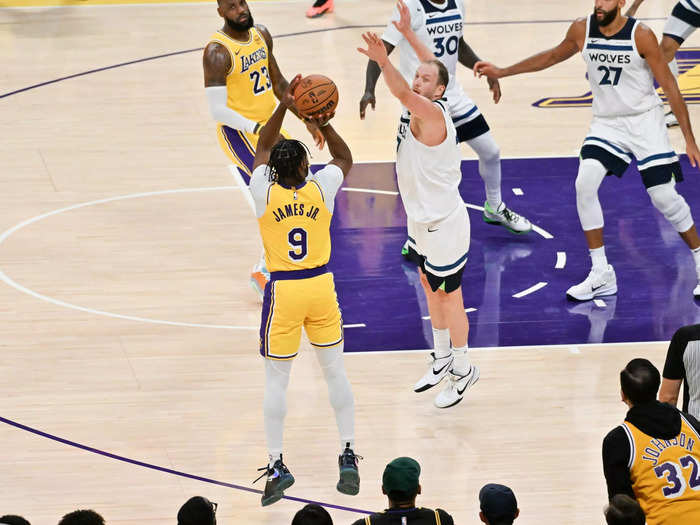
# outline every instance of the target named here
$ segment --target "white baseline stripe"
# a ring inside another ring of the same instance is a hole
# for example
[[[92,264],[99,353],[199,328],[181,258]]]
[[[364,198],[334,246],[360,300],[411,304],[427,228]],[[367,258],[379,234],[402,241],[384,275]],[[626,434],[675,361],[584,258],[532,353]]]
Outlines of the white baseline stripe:
[[[342,191],[355,192],[370,193],[374,194],[389,195],[395,196],[399,195],[399,192],[395,191],[380,190],[360,188],[348,187],[341,188]]]
[[[538,283],[522,291],[512,295],[513,298],[521,298],[535,292],[544,287],[549,283],[545,282],[538,282]]]
[[[508,346],[492,347],[470,347],[469,352],[517,351],[522,350],[534,351],[551,350],[559,351],[562,350],[570,352],[573,345],[559,344],[553,345]],[[643,341],[641,342],[600,343],[595,343],[577,344],[574,348],[604,347],[652,345],[667,345],[669,341]],[[355,354],[362,355],[370,354],[374,355],[385,354],[404,354],[429,353],[434,349],[418,349],[416,350],[370,350],[345,352],[346,356]]]
[[[477,308],[473,308],[471,307],[465,309],[465,313],[469,313],[472,312],[477,311]],[[430,320],[431,317],[429,316],[422,316],[421,318],[424,320]]]
[[[520,188],[512,188],[512,191],[515,195],[520,196],[524,195],[524,193],[522,189]]]
[[[567,260],[566,253],[564,252],[557,252],[557,258],[555,266],[555,269],[562,269],[565,267]]]

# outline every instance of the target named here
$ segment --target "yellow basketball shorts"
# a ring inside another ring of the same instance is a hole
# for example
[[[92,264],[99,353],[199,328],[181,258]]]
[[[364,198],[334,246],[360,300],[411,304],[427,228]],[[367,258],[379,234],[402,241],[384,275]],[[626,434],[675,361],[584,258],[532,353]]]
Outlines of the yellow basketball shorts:
[[[340,344],[343,340],[342,319],[334,284],[333,274],[323,266],[314,269],[285,272],[272,272],[264,293],[260,332],[260,354],[267,358],[279,360],[292,359],[297,355],[303,326],[312,345],[321,348],[328,348]]]
[[[249,183],[257,145],[259,137],[257,134],[249,133],[231,128],[225,125],[217,125],[217,135],[218,141],[223,151],[229,158],[233,164],[237,166],[246,183]],[[281,133],[283,137],[290,138],[289,133],[282,128]]]

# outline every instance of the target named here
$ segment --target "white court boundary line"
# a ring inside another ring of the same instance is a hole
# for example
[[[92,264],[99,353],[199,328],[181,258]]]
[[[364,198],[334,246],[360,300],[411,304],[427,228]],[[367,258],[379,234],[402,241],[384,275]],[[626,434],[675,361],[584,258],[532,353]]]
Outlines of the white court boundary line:
[[[645,346],[663,344],[669,344],[668,340],[658,341],[624,342],[598,343],[588,343],[541,345],[524,345],[510,346],[488,347],[469,347],[468,352],[476,352],[512,351],[528,350],[526,351],[543,350],[548,350],[567,351],[571,352],[571,348],[580,348],[622,346]],[[403,350],[369,350],[345,352],[344,356],[351,356],[355,354],[373,354],[402,354],[429,353],[435,350],[431,348],[429,349]]]
[[[59,306],[92,314],[126,320],[157,324],[186,327],[257,331],[259,326],[220,325],[182,322],[172,321],[121,314],[85,307],[64,301],[39,293],[16,282],[0,269],[0,279],[9,286],[21,292],[43,301]],[[28,219],[17,224],[0,234],[0,246],[12,235],[25,227],[58,214],[90,206],[130,199],[172,194],[205,192],[226,190],[230,191],[242,189],[237,186],[219,186],[215,187],[189,188],[138,193],[95,200],[60,208]],[[365,323],[345,324],[343,328],[362,328],[366,327]]]

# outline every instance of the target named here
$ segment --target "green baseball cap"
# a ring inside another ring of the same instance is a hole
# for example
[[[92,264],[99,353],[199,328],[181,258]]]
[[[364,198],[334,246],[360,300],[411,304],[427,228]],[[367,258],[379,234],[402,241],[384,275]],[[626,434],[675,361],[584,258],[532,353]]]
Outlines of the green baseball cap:
[[[419,486],[420,465],[413,459],[409,457],[400,457],[393,460],[385,467],[382,480],[384,489],[387,494],[394,491],[408,493],[412,493],[416,492]]]

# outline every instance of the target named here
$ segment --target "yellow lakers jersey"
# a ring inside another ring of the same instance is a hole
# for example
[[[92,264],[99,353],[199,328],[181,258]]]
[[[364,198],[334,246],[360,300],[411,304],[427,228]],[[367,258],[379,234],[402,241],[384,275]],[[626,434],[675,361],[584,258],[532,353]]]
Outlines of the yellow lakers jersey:
[[[646,516],[648,525],[675,525],[687,523],[700,523],[700,437],[683,417],[680,433],[671,440],[661,440],[645,434],[626,420],[623,424],[632,448],[630,470],[632,484],[636,497]]]
[[[330,227],[332,215],[324,203],[323,193],[319,184],[312,179],[308,179],[304,185],[296,189],[288,189],[277,183],[271,184],[268,190],[267,205],[264,213],[258,220],[264,247],[267,268],[270,272],[298,270],[318,267],[328,262],[331,250]]]
[[[266,122],[274,111],[277,104],[272,87],[269,70],[269,51],[263,37],[256,28],[252,27],[249,31],[250,37],[246,43],[232,39],[222,31],[218,31],[212,35],[210,42],[216,42],[226,47],[230,54],[232,66],[226,77],[227,95],[228,93],[227,106],[248,119],[260,123]]]

